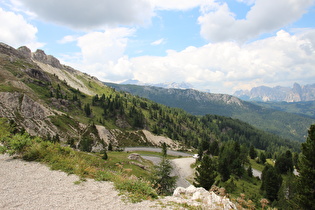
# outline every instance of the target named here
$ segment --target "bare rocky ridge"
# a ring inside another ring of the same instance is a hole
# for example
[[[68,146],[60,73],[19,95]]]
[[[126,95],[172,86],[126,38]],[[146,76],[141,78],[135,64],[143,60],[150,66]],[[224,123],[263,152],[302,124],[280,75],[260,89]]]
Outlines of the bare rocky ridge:
[[[32,89],[21,80],[18,76],[25,72],[29,77],[25,79],[38,85],[44,85],[52,81],[52,75],[56,76],[59,80],[64,82],[71,87],[91,96],[96,94],[87,84],[91,82],[96,83],[100,86],[104,86],[104,84],[94,77],[90,76],[65,65],[60,64],[59,60],[52,56],[46,55],[43,50],[38,50],[33,52],[25,46],[15,49],[5,44],[0,43],[0,59],[7,63],[9,67],[1,68],[6,65],[0,66],[0,78],[2,83],[10,87],[16,88],[16,92],[0,92],[0,117],[4,117],[14,121],[22,128],[32,135],[40,136],[44,137],[48,136],[52,137],[58,135],[63,142],[67,141],[69,136],[80,141],[81,137],[88,129],[88,125],[84,125],[77,122],[77,126],[67,125],[71,128],[67,130],[58,128],[52,122],[51,117],[59,115],[58,117],[67,114],[50,107],[57,107],[58,109],[67,111],[68,100],[52,98],[49,105],[39,99]],[[115,129],[108,129],[103,126],[97,125],[96,127],[97,133],[88,135],[93,138],[92,152],[98,152],[104,150],[104,146],[108,145],[111,142],[114,146],[119,144],[117,137],[122,131]],[[160,146],[160,142],[166,142],[173,149],[178,148],[178,144],[175,144],[171,139],[160,136],[156,136],[145,130],[139,135],[135,133],[143,143],[148,143],[154,146]],[[127,122],[122,119],[117,119],[116,123],[119,127],[124,128],[128,127]],[[5,68],[11,68],[10,63],[14,63],[15,72],[10,72]]]
[[[234,93],[234,95],[241,98],[245,100],[262,101],[280,101],[291,102],[310,101],[314,101],[315,99],[315,84],[304,85],[302,86],[295,82],[292,88],[288,87],[283,87],[279,86],[271,88],[272,87],[263,86],[255,87],[250,90],[241,90]]]

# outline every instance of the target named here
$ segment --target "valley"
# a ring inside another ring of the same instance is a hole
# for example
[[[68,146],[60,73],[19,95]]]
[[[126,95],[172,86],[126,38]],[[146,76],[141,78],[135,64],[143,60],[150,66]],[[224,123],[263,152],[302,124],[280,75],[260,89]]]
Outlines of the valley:
[[[171,195],[174,190],[166,181],[175,181],[170,174],[159,175],[171,170],[172,166],[167,161],[173,161],[175,171],[183,178],[188,178],[191,184],[209,189],[215,185],[211,192],[219,193],[218,189],[227,194],[240,206],[259,206],[261,201],[266,198],[270,201],[270,207],[292,206],[287,200],[283,193],[289,183],[298,183],[298,178],[292,175],[293,168],[303,167],[298,160],[304,158],[305,146],[300,146],[308,144],[313,137],[310,129],[308,138],[307,131],[314,122],[313,118],[280,111],[243,101],[231,95],[205,93],[194,90],[165,89],[152,87],[126,86],[104,83],[94,77],[59,63],[57,59],[41,50],[32,53],[27,47],[14,48],[0,43],[0,152],[8,154],[29,161],[37,161],[46,164],[54,170],[59,170],[79,176],[78,184],[84,183],[88,179],[113,182],[116,189],[131,202],[138,202],[149,199],[158,199],[158,195]],[[129,160],[129,147],[152,147],[162,161],[155,167],[151,162],[144,159]],[[195,159],[178,157],[187,154],[198,154],[199,160],[190,168]],[[174,149],[176,158],[160,154],[164,147],[170,152]],[[263,172],[261,178],[254,178],[251,168],[258,169]],[[241,195],[244,203],[237,202]],[[289,195],[294,197],[298,190]],[[190,176],[193,170],[199,172]],[[245,200],[243,194],[247,196]]]

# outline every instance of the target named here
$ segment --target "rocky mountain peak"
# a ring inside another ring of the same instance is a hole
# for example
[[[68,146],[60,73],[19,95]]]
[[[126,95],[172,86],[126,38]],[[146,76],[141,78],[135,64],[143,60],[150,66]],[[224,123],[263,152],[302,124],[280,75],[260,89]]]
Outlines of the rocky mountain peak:
[[[46,55],[46,53],[42,50],[38,49],[38,50],[35,51],[37,52],[32,53],[32,58],[37,61],[47,64],[48,64],[56,68],[62,69],[63,67],[60,63],[60,61],[56,58],[55,57],[50,55]]]
[[[27,49],[30,50],[26,47],[22,47],[22,49],[21,50],[17,50],[14,48],[6,44],[0,42],[0,53],[8,55],[11,57],[16,57],[21,59],[25,59],[27,57],[25,57],[27,53]]]
[[[301,85],[295,82],[292,88],[288,87],[283,87],[279,86],[271,88],[272,87],[261,86],[252,88],[250,91],[243,91],[241,90],[234,93],[234,96],[238,97],[244,100],[261,101],[281,101],[292,102],[307,101],[311,101],[315,100],[315,84],[311,85]]]
[[[6,44],[0,42],[0,53],[8,55],[11,57],[16,57],[22,59],[32,59],[39,62],[50,65],[56,68],[63,69],[64,67],[60,62],[58,59],[53,56],[49,55],[46,55],[46,54],[43,50],[39,49],[32,53],[30,49],[28,47],[24,46],[20,47],[17,49],[14,48]]]
[[[23,57],[27,59],[31,59],[32,55],[32,54],[31,50],[27,47],[26,46],[22,46],[17,49],[17,50]]]

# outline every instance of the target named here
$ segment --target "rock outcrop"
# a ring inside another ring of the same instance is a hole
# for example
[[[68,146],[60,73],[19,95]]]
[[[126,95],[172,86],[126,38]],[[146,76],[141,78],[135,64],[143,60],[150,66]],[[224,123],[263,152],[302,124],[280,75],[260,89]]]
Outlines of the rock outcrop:
[[[55,115],[52,111],[39,103],[35,101],[27,95],[22,93],[14,92],[13,93],[9,92],[0,92],[0,117],[4,117],[9,119],[13,119],[22,127],[26,129],[26,131],[32,135],[36,135],[45,136],[49,134],[53,136],[58,133],[58,129],[50,122],[49,117]]]
[[[50,55],[46,55],[44,51],[38,49],[36,52],[32,53],[32,57],[33,59],[42,63],[48,64],[56,68],[62,69],[63,67],[60,63],[60,61],[56,58]]]
[[[208,191],[203,188],[197,188],[192,185],[187,188],[180,187],[176,188],[173,194],[173,196],[167,197],[166,196],[165,200],[177,203],[187,204],[191,206],[195,206],[201,209],[220,209],[224,210],[237,209],[236,205],[232,202],[228,198],[224,196],[220,196],[211,191],[211,192]]]

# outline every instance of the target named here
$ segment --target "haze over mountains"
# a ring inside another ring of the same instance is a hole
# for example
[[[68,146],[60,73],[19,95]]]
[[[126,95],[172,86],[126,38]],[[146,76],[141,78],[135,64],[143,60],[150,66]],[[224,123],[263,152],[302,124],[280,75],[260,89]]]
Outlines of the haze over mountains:
[[[178,83],[176,82],[172,82],[160,83],[154,84],[148,83],[144,83],[138,80],[134,80],[130,79],[131,80],[127,80],[119,84],[126,85],[124,84],[128,85],[128,84],[132,85],[149,86],[165,88],[169,88],[184,89],[192,89],[193,87],[194,86],[190,84],[185,82]]]

